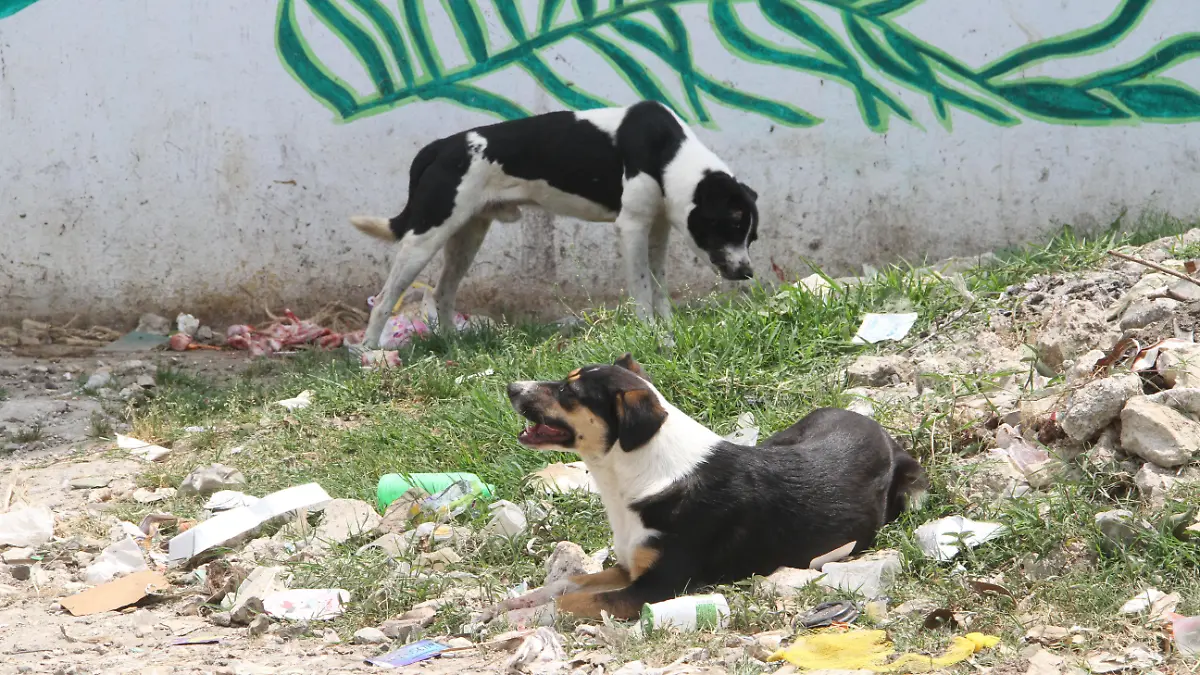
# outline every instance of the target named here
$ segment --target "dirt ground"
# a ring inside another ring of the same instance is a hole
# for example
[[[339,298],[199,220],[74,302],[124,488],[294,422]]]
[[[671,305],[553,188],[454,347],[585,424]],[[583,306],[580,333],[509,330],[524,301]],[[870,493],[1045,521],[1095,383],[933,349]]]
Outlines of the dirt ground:
[[[63,562],[43,561],[29,580],[13,578],[14,566],[0,565],[0,673],[83,673],[164,675],[168,673],[336,673],[378,669],[363,660],[378,653],[378,647],[328,643],[320,639],[295,641],[273,634],[251,636],[246,628],[222,628],[187,612],[182,602],[168,600],[149,607],[75,618],[61,608],[58,599],[87,588],[73,579]],[[71,347],[0,352],[0,427],[18,438],[7,443],[0,455],[0,493],[6,494],[12,485],[12,500],[49,506],[72,530],[71,519],[87,522],[112,502],[88,504],[88,489],[72,489],[72,481],[93,477],[112,486],[131,485],[144,465],[138,461],[108,457],[113,442],[95,439],[97,427],[124,430],[113,414],[124,402],[99,400],[80,392],[80,381],[99,368],[141,367],[151,372],[160,364],[191,374],[217,378],[238,375],[251,361],[245,354],[222,352],[171,354],[156,352],[110,355]],[[503,655],[484,656],[469,650],[411,667],[411,672],[450,673],[494,672]],[[173,640],[201,637],[218,638],[221,643],[172,647]]]

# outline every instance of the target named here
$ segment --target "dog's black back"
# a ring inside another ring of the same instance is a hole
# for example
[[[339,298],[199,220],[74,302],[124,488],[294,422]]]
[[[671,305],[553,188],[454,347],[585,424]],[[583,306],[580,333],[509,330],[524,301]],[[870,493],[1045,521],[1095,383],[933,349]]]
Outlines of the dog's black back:
[[[910,496],[928,487],[923,470],[877,422],[854,412],[823,407],[753,448],[722,442],[692,474],[664,491],[632,505],[646,526],[661,533],[653,545],[662,554],[654,569],[656,578],[693,587],[739,580],[755,574],[768,575],[781,566],[806,568],[813,559],[856,540],[855,552],[871,547],[880,528],[898,516]],[[686,588],[672,588],[673,593],[685,592]]]

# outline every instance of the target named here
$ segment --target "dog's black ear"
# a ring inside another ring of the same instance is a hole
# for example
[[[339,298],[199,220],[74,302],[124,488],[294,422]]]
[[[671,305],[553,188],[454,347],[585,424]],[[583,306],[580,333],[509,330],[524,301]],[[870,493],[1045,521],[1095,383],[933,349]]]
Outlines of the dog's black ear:
[[[643,379],[650,381],[650,379],[640,364],[632,357],[631,353],[628,352],[614,362],[614,365],[623,368],[632,372]]]
[[[636,450],[651,440],[661,427],[667,417],[667,413],[649,388],[622,391],[617,395],[616,408],[618,422],[617,437],[622,449],[626,451]]]
[[[750,200],[756,203],[757,202],[758,194],[751,188],[747,185],[739,181],[739,184],[747,195],[749,196]]]

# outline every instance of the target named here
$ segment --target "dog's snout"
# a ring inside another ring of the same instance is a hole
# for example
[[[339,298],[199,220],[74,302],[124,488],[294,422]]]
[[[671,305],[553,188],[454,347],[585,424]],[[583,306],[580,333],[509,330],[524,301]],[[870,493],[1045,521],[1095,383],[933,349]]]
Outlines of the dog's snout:
[[[736,266],[722,266],[720,270],[724,279],[735,281],[743,281],[752,279],[755,275],[751,266],[744,264]]]
[[[538,383],[531,381],[520,381],[507,384],[507,393],[510,400],[515,403],[520,399],[530,394],[536,387]]]

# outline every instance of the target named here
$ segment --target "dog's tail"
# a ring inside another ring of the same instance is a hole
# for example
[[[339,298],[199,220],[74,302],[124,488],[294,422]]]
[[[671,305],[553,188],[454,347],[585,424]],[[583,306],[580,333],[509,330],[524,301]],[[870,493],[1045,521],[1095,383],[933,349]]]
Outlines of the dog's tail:
[[[359,215],[350,217],[351,224],[360,231],[370,236],[383,240],[391,242],[397,239],[391,227],[390,221],[386,218],[371,216],[363,216]]]
[[[891,484],[889,488],[887,508],[887,521],[890,522],[899,516],[906,508],[919,509],[926,499],[930,482],[924,470],[914,458],[900,448],[897,443],[893,453],[894,460]]]

